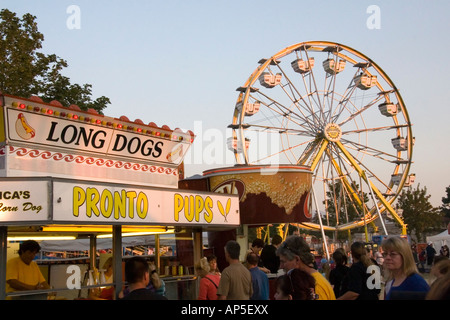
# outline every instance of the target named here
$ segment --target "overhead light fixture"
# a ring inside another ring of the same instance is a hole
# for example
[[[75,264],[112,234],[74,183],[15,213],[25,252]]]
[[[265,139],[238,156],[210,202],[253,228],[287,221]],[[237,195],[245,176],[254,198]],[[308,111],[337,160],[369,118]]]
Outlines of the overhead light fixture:
[[[141,236],[151,235],[160,234],[173,234],[174,232],[174,230],[172,229],[170,230],[161,231],[157,231],[139,232],[132,232],[122,233],[122,237]],[[101,234],[103,235],[99,235],[96,237],[100,239],[105,238],[112,238],[112,234]]]
[[[52,226],[45,226],[42,228],[42,232],[59,232],[82,233],[112,233],[113,229],[112,226],[80,225],[56,225]],[[148,232],[165,233],[170,228],[163,226],[122,226],[122,233],[137,232]]]
[[[32,235],[28,236],[8,236],[7,239],[9,241],[20,241],[33,240],[37,241],[50,240],[74,240],[77,238],[74,236],[37,236]]]

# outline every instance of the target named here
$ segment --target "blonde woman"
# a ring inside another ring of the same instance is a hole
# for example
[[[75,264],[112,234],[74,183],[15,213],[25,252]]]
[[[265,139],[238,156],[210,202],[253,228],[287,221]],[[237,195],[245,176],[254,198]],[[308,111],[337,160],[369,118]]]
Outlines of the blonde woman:
[[[197,275],[201,278],[200,280],[198,300],[217,300],[217,290],[220,280],[220,276],[215,271],[210,269],[210,264],[205,256],[195,265],[195,270]]]
[[[383,250],[384,264],[383,264],[386,282],[385,295],[385,300],[406,299],[423,299],[430,288],[426,281],[418,272],[410,246],[406,240],[398,236],[392,236],[383,241],[382,246]]]

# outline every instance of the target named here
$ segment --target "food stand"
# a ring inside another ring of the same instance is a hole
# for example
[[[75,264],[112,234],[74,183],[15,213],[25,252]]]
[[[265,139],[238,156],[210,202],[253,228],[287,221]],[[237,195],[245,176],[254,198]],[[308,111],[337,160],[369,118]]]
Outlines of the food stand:
[[[47,235],[69,235],[78,238],[89,237],[91,241],[90,265],[95,264],[95,244],[97,235],[112,234],[114,269],[114,282],[116,297],[122,288],[122,236],[130,232],[191,234],[193,239],[193,259],[202,258],[201,230],[218,230],[234,228],[240,225],[239,201],[236,195],[178,189],[178,182],[183,176],[183,159],[195,137],[191,131],[173,130],[166,126],[158,127],[153,123],[145,124],[140,120],[130,121],[127,117],[113,118],[102,115],[91,109],[86,112],[74,105],[65,108],[58,102],[44,103],[41,99],[34,97],[27,99],[1,94],[0,101],[0,300],[6,299],[5,282],[8,239],[16,235],[33,237]],[[156,264],[160,267],[159,246],[157,242],[155,252]]]
[[[185,189],[210,191],[220,194],[234,194],[239,197],[240,217],[240,229],[229,231],[214,231],[208,232],[209,247],[222,248],[229,239],[236,240],[241,244],[241,260],[243,261],[249,244],[248,233],[248,228],[266,226],[270,224],[283,224],[290,223],[295,224],[310,221],[311,217],[309,198],[312,180],[312,173],[309,167],[305,166],[281,165],[272,166],[268,165],[237,165],[232,167],[218,168],[205,171],[202,177],[195,179],[185,179],[180,181],[180,186]],[[275,280],[276,274],[269,274],[271,294],[272,297],[275,289]],[[223,257],[218,256],[217,262],[221,270],[228,265]]]

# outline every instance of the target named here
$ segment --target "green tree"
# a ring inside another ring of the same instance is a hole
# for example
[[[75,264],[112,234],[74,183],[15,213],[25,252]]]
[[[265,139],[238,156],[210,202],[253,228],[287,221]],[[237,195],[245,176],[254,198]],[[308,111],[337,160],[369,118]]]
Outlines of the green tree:
[[[0,12],[0,90],[5,93],[22,97],[38,96],[46,102],[57,100],[65,106],[76,104],[83,110],[93,108],[100,113],[110,102],[109,98],[103,96],[92,100],[92,84],[71,84],[70,79],[62,75],[61,71],[68,66],[67,62],[54,54],[46,55],[38,51],[42,46],[44,38],[43,34],[39,32],[35,16],[28,13],[23,15],[22,19],[18,18],[16,14],[4,8]]]
[[[427,233],[435,231],[442,227],[442,214],[440,208],[434,208],[429,201],[431,196],[427,194],[427,188],[420,189],[420,185],[415,189],[409,186],[407,190],[403,190],[398,199],[396,207],[398,209],[403,209],[402,213],[404,221],[407,225],[407,232],[410,236],[414,232],[419,242],[424,241]]]

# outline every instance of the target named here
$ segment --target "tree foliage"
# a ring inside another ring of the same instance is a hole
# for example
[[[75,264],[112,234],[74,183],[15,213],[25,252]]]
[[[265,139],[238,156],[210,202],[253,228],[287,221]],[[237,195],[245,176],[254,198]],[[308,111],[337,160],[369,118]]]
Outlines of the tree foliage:
[[[442,205],[440,208],[442,212],[444,221],[444,224],[450,226],[450,186],[446,188],[446,197],[442,197]]]
[[[414,232],[419,242],[420,241],[424,241],[427,233],[439,230],[442,226],[442,214],[440,208],[434,208],[429,201],[431,195],[427,195],[427,189],[425,186],[422,190],[419,184],[416,189],[409,187],[401,193],[397,201],[397,209],[401,208],[404,221],[407,225],[407,231],[410,236]]]
[[[447,196],[442,198],[442,203],[441,210],[442,210],[445,217],[445,218],[450,219],[450,186],[446,188],[446,192]]]
[[[19,18],[12,12],[4,8],[0,13],[0,90],[5,93],[22,97],[38,96],[46,102],[56,100],[67,106],[74,104],[78,105],[83,111],[91,107],[100,113],[110,102],[109,98],[103,96],[92,100],[92,84],[72,84],[69,78],[63,75],[62,70],[68,66],[67,61],[53,54],[46,55],[38,51],[42,46],[44,39],[43,34],[39,32],[35,16],[28,13]]]
[[[327,216],[323,219],[322,224],[334,226],[357,220],[363,217],[366,209],[354,199],[350,192],[340,181],[336,183],[329,183],[326,194],[326,198],[323,202],[327,212]],[[352,187],[355,192],[363,193],[357,196],[362,199],[365,205],[369,201],[368,194],[359,189],[361,188],[357,183],[353,183]],[[337,235],[338,239],[344,239],[348,238],[348,231],[338,233]],[[313,222],[319,223],[317,214],[313,219]],[[353,232],[361,232],[362,228],[355,228]]]

